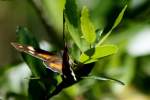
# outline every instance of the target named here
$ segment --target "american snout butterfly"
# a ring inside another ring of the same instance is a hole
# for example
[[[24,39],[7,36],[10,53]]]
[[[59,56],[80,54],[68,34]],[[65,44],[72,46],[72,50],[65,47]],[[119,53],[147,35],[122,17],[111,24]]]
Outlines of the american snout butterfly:
[[[48,68],[52,70],[54,72],[56,72],[62,75],[64,77],[62,78],[69,79],[70,79],[74,81],[77,81],[77,79],[73,70],[69,61],[68,49],[66,45],[65,45],[63,53],[63,57],[59,56],[55,54],[41,49],[37,49],[33,47],[28,45],[24,45],[17,43],[11,43],[18,51],[26,53],[43,61],[44,65]]]

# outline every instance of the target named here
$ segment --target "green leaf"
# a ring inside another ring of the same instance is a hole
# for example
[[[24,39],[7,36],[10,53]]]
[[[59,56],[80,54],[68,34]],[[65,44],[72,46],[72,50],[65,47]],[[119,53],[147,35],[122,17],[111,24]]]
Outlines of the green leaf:
[[[65,9],[65,13],[70,23],[71,24],[75,27],[78,27],[78,21],[77,10],[77,6],[75,0],[66,0]]]
[[[21,53],[24,60],[28,65],[33,75],[37,77],[43,77],[51,75],[52,78],[53,74],[54,73],[50,73],[46,71],[46,67],[44,66],[42,61],[36,58],[25,53]],[[23,27],[18,27],[16,32],[17,36],[17,39],[20,44],[28,45],[33,46],[33,47],[38,49],[39,47],[38,42],[33,35],[27,28]]]
[[[111,55],[116,53],[118,49],[115,45],[102,45],[104,46],[99,46],[95,48],[92,48],[81,54],[80,58],[80,62],[88,64],[86,63],[89,63],[94,62],[103,57]]]
[[[127,6],[126,4],[125,6],[120,13],[115,21],[114,25],[113,25],[112,29],[116,28],[121,21],[123,17],[125,10],[126,12]]]
[[[83,8],[81,14],[81,19],[80,17],[81,23],[81,28],[83,35],[83,36],[88,43],[91,44],[95,42],[96,38],[95,28],[91,21],[90,21],[88,8],[84,7]]]
[[[123,17],[124,13],[127,8],[127,5],[125,5],[125,6],[120,13],[116,19],[113,26],[112,27],[109,31],[110,32],[106,33],[106,35],[95,45],[97,46],[101,45],[108,37],[110,35],[114,28],[118,27],[117,26],[121,21]]]
[[[99,76],[86,76],[88,77],[84,77],[82,78],[93,79],[103,81],[113,81],[118,83],[122,85],[126,85],[121,81],[110,77],[106,77],[102,76],[103,77]]]
[[[47,94],[45,93],[47,93],[54,87],[52,86],[56,86],[57,82],[55,78],[54,73],[49,70],[46,70],[46,68],[41,61],[36,58],[33,57],[25,53],[21,53],[24,60],[28,65],[32,73],[33,77],[37,77],[44,78],[44,79],[49,78],[49,80],[32,80],[32,78],[29,82],[29,86],[28,90],[29,94],[29,98],[32,100],[41,100],[41,98],[45,98]],[[18,27],[17,31],[16,32],[18,40],[19,43],[21,44],[30,45],[34,47],[35,48],[39,48],[38,42],[37,41],[34,37],[29,31],[27,28],[23,27]]]
[[[70,35],[74,42],[80,50],[80,51],[84,52],[83,51],[87,50],[88,47],[89,49],[89,44],[87,43],[85,39],[81,39],[80,36],[81,38],[79,30],[77,29],[79,28],[74,27],[69,21],[66,17],[66,25]]]
[[[81,37],[80,39],[81,35],[80,32],[78,28],[79,28],[78,20],[77,7],[75,0],[66,0],[65,8],[64,12],[66,24],[68,30],[71,37],[77,46],[81,51],[83,51],[83,47],[81,43]]]
[[[45,71],[45,66],[43,66],[42,62],[41,62],[37,59],[27,54],[23,53],[22,52],[22,56],[24,60],[28,65],[30,69],[33,74],[33,75],[38,76],[42,76],[46,74]],[[38,42],[37,41],[32,35],[27,28],[23,27],[18,27],[16,32],[18,40],[18,42],[22,44],[29,45],[33,46],[35,48],[39,48]]]
[[[66,19],[67,27],[70,34],[70,35],[80,50],[82,51],[82,49],[80,37],[78,29],[71,24],[67,18]]]

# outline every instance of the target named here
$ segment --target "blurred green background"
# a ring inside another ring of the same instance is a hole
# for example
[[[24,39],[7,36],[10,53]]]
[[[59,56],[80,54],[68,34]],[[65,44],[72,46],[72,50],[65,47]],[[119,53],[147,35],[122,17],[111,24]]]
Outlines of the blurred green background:
[[[105,74],[120,80],[124,82],[127,85],[123,86],[116,83],[109,81],[98,81],[91,79],[86,79],[64,90],[57,95],[51,100],[150,100],[150,0],[76,0],[79,12],[85,4],[89,9],[91,19],[97,29],[104,29],[104,35],[110,29],[119,13],[126,3],[128,7],[122,20],[120,24],[115,29],[105,43],[112,43],[117,45],[119,49],[118,53],[112,56],[104,58],[97,62],[93,70],[92,69],[92,74],[98,75]],[[33,0],[34,3],[29,0],[0,0],[0,100],[27,100],[28,79],[25,79],[31,75],[30,70],[21,58],[20,54],[10,45],[10,42],[16,42],[16,36],[15,31],[17,25],[25,26],[29,29],[40,42],[41,49],[42,48],[49,51],[60,50],[62,47],[62,28],[63,24],[62,21],[63,9],[65,0]],[[43,23],[42,19],[46,20],[49,27],[45,27],[45,23]]]

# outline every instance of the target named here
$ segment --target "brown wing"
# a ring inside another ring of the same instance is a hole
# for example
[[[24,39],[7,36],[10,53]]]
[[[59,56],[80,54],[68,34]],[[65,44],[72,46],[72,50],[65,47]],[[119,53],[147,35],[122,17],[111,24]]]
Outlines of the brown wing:
[[[48,60],[49,61],[44,61],[44,64],[53,71],[56,72],[60,73],[61,75],[62,73],[62,60],[58,60],[54,61]]]
[[[37,58],[43,60],[44,64],[53,71],[55,72],[62,73],[62,58],[56,55],[57,54],[50,53],[50,52],[39,49],[36,49],[31,46],[28,46],[16,43],[11,43],[18,51],[23,52],[24,52]]]

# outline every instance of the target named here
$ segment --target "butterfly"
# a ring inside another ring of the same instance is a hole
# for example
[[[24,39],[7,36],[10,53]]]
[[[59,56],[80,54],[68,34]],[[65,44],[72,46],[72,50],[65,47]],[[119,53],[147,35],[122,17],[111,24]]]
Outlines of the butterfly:
[[[43,61],[44,65],[48,68],[54,72],[56,72],[62,75],[64,79],[68,79],[73,81],[77,81],[76,75],[75,74],[71,66],[72,65],[70,61],[69,60],[68,49],[66,45],[65,45],[63,53],[63,56],[62,57],[50,52],[40,49],[38,49],[28,45],[24,45],[17,43],[11,43],[18,51],[26,53]]]

